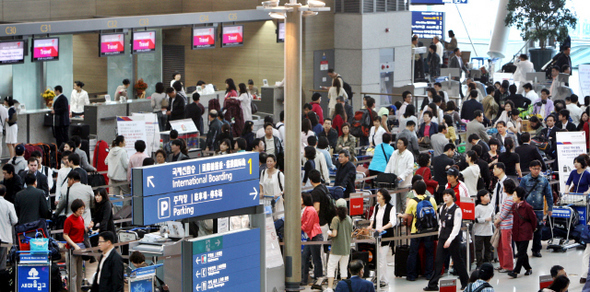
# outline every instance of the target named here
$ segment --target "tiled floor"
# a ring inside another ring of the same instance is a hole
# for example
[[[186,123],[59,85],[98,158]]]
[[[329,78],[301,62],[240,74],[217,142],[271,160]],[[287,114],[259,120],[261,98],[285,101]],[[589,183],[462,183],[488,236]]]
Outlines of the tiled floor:
[[[531,292],[539,290],[539,276],[549,274],[550,268],[554,265],[560,265],[564,267],[571,281],[568,291],[581,291],[584,284],[579,284],[579,280],[583,270],[582,255],[584,250],[571,249],[564,253],[555,253],[544,248],[542,252],[543,258],[536,258],[530,257],[530,263],[533,268],[533,274],[530,276],[521,276],[525,272],[521,270],[521,275],[516,279],[511,279],[505,274],[496,273],[490,282],[496,291],[505,292],[511,291],[518,292],[526,291]],[[424,278],[420,278],[414,282],[410,282],[402,278],[397,278],[393,276],[394,266],[388,265],[387,273],[390,282],[389,286],[381,289],[378,291],[396,291],[419,292],[428,284]],[[393,257],[389,256],[388,262],[393,264]],[[320,291],[318,290],[311,290],[309,285],[304,291]],[[529,255],[531,254],[529,249]]]

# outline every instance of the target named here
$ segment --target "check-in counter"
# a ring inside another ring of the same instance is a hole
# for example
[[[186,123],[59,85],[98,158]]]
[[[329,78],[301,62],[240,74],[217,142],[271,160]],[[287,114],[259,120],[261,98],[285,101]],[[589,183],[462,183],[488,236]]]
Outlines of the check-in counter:
[[[208,132],[208,126],[209,122],[208,118],[209,108],[209,101],[213,99],[217,99],[219,101],[220,107],[223,107],[223,101],[225,97],[225,91],[214,91],[216,92],[212,94],[202,95],[200,95],[199,103],[203,105],[205,109],[204,113],[202,113],[203,121],[203,133],[200,134],[202,135]],[[189,103],[193,102],[192,95],[194,93],[189,93],[188,95],[187,93],[188,103]]]
[[[55,143],[55,139],[53,135],[53,131],[51,127],[45,127],[44,124],[45,115],[52,111],[49,109],[42,109],[38,110],[31,110],[21,111],[18,115],[17,123],[18,129],[17,139],[18,143]],[[2,155],[7,157],[9,155]]]
[[[280,112],[284,110],[284,87],[270,86],[261,86],[261,100],[257,100],[253,101],[258,107],[258,115],[265,116],[263,113],[270,115],[273,115],[274,121],[278,123]]]
[[[116,136],[117,130],[116,118],[119,116],[129,116],[136,112],[152,112],[151,104],[149,99],[138,99],[134,100],[129,100],[126,102],[117,102],[97,103],[84,106],[84,123],[90,125],[90,135],[96,135],[98,141],[103,140],[110,144]]]

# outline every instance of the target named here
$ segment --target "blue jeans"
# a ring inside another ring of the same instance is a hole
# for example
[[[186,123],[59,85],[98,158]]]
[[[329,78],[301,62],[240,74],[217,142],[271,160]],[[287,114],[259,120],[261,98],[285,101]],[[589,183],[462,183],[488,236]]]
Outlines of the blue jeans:
[[[433,238],[429,236],[429,237],[416,238],[412,238],[410,242],[410,248],[408,257],[407,262],[407,279],[413,280],[416,279],[419,273],[417,270],[418,256],[419,251],[420,243],[424,243],[425,257],[425,275],[424,275],[427,279],[431,278],[433,274],[434,258],[434,243]]]
[[[302,252],[301,265],[302,265],[301,276],[302,280],[301,283],[307,285],[309,267],[310,265],[310,256],[312,257],[314,268],[314,277],[317,278],[322,277],[322,273],[323,267],[322,269],[321,249],[321,245],[305,245]],[[310,241],[323,241],[323,237],[321,233],[311,239]]]
[[[543,210],[536,210],[534,211],[537,217],[537,224],[538,222],[537,230],[534,232],[533,237],[532,251],[533,253],[540,252],[542,248],[541,239],[541,234],[543,225],[543,221],[544,215]]]

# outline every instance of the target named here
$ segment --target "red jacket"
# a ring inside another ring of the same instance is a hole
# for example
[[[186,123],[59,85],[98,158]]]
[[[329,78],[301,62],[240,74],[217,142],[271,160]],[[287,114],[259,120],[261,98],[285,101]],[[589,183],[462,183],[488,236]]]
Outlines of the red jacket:
[[[323,125],[324,121],[324,119],[323,110],[318,102],[313,102],[309,103],[312,105],[312,111],[316,113],[317,114],[319,119],[319,123]]]
[[[427,186],[427,190],[429,191],[431,195],[434,195],[436,188],[439,184],[437,181],[432,179],[432,176],[431,171],[429,167],[422,167],[417,170],[415,174],[417,175],[421,175],[423,178]]]
[[[521,201],[520,203],[513,205],[513,227],[512,232],[513,240],[517,242],[520,241],[527,241],[533,239],[533,234],[537,226],[537,218],[531,205],[525,201]]]
[[[335,115],[332,121],[332,127],[336,129],[338,131],[338,135],[339,137],[342,136],[342,125],[344,124],[344,120],[342,116],[338,114],[339,115]]]
[[[322,233],[319,223],[319,217],[316,210],[313,206],[306,206],[302,214],[301,221],[301,230],[306,233],[310,240],[317,235]]]

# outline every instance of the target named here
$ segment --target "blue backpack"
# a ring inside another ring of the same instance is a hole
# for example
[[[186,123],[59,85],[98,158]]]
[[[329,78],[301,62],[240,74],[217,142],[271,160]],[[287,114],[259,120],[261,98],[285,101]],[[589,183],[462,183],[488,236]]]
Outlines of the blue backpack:
[[[430,201],[430,197],[426,196],[424,200],[421,200],[417,197],[412,198],[418,203],[416,209],[416,221],[415,225],[418,233],[423,233],[437,231],[438,227],[437,213]]]

